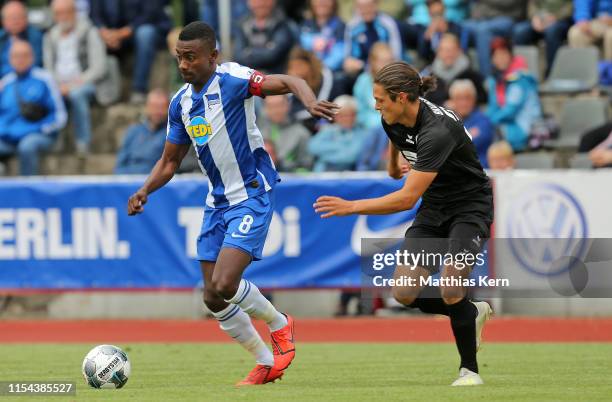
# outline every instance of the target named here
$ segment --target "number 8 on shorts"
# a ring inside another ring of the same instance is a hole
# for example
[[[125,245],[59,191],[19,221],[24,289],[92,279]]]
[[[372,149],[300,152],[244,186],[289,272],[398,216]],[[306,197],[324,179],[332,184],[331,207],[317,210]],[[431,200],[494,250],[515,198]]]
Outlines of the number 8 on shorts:
[[[246,216],[245,214],[238,228],[239,231],[244,234],[248,233],[254,221],[253,217],[252,216],[247,214]]]

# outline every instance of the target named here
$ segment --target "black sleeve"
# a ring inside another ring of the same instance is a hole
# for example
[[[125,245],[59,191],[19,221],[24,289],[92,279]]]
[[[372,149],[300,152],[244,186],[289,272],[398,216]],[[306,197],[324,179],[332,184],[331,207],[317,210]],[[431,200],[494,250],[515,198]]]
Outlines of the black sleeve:
[[[438,172],[456,146],[455,138],[450,132],[448,127],[442,126],[437,126],[420,134],[417,141],[417,160],[414,166],[414,170],[426,172]]]

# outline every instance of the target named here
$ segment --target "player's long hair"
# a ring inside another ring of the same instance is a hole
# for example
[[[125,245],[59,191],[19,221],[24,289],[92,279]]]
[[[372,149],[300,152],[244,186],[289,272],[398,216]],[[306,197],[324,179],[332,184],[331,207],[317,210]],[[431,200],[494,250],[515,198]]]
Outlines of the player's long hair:
[[[416,69],[406,62],[394,62],[385,66],[378,72],[374,78],[374,83],[382,86],[389,95],[392,101],[395,101],[398,94],[401,92],[407,93],[409,102],[415,102],[419,97],[436,88],[436,78],[432,76],[422,77]]]

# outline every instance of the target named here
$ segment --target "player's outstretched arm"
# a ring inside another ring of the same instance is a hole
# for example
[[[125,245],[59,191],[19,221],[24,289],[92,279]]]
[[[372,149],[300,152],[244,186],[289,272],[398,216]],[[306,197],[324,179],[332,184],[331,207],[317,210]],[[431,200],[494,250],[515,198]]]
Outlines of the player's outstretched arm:
[[[316,213],[322,213],[321,217],[326,218],[334,216],[343,216],[355,214],[372,215],[377,215],[390,214],[411,209],[427,189],[436,176],[438,172],[424,172],[412,170],[401,189],[382,197],[351,201],[332,196],[320,196],[313,205]]]
[[[132,216],[141,213],[144,209],[144,205],[147,201],[148,195],[165,185],[174,175],[176,171],[180,166],[181,162],[189,150],[190,144],[176,144],[166,141],[163,152],[161,157],[155,165],[151,173],[141,188],[128,199],[128,215]]]
[[[261,85],[262,95],[278,95],[292,93],[302,102],[312,116],[326,119],[332,122],[339,107],[337,104],[327,101],[318,101],[314,93],[304,80],[300,78],[281,74],[275,74],[271,75],[267,75]]]

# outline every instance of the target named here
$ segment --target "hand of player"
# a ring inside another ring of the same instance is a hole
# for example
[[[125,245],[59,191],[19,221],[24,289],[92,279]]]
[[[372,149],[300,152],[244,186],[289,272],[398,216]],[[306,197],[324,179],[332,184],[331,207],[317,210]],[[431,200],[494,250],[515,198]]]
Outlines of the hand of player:
[[[307,105],[307,109],[310,114],[315,117],[319,117],[324,118],[329,121],[333,121],[334,118],[340,106],[335,103],[323,100],[324,101],[315,101]]]
[[[320,196],[313,205],[316,213],[323,213],[320,218],[326,218],[334,216],[343,216],[350,215],[354,213],[354,202],[352,201],[345,200],[339,197],[329,196]]]
[[[143,212],[144,208],[144,204],[146,204],[148,198],[147,194],[144,190],[140,189],[129,198],[128,203],[128,216],[132,216]]]

